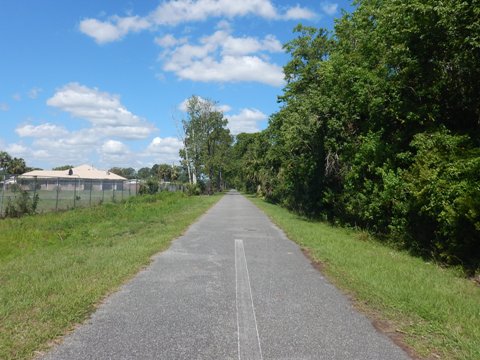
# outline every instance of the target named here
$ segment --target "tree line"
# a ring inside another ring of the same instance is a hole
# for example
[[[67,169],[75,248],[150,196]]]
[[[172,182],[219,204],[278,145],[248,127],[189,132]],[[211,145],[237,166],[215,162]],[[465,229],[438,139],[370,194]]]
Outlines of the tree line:
[[[270,118],[268,129],[256,134],[239,134],[232,148],[231,180],[237,187],[250,192],[256,192],[268,199],[307,216],[324,218],[332,222],[368,229],[382,238],[422,256],[450,264],[458,264],[470,271],[480,268],[480,1],[392,0],[363,0],[357,2],[356,11],[338,18],[333,32],[299,25],[295,29],[297,36],[283,47],[292,57],[284,69],[287,84],[279,100],[282,108]]]

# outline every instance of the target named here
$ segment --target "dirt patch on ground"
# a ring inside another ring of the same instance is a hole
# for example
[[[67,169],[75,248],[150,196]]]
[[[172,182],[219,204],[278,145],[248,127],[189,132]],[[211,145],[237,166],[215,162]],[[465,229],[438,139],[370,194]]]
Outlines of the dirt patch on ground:
[[[433,353],[427,358],[419,356],[405,341],[405,333],[398,329],[397,328],[394,323],[387,321],[381,317],[379,313],[368,307],[366,303],[362,302],[356,298],[352,293],[348,293],[341,289],[338,289],[345,294],[352,304],[355,309],[367,316],[376,330],[390,338],[393,342],[408,354],[408,356],[414,360],[429,360],[442,359],[439,355]],[[309,249],[305,248],[301,248],[302,253],[309,259],[312,266],[328,278],[331,279],[326,273],[326,269],[327,265],[314,259]]]

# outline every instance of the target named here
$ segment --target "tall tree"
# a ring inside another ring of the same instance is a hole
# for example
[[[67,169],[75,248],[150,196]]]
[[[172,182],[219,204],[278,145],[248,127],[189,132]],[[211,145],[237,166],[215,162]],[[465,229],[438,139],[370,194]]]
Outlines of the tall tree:
[[[179,152],[190,174],[190,182],[195,183],[199,180],[208,180],[210,184],[216,187],[220,187],[222,182],[222,173],[224,170],[226,162],[227,150],[232,141],[230,133],[226,126],[228,122],[224,117],[222,112],[218,111],[215,103],[209,100],[203,99],[197,96],[193,96],[187,100],[187,116],[182,122],[184,134],[184,148]]]

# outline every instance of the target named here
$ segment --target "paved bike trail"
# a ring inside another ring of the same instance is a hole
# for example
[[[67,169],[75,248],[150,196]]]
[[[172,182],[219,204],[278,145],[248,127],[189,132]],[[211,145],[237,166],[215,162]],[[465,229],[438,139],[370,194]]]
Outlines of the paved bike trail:
[[[152,264],[105,301],[85,324],[81,326],[42,359],[46,360],[69,359],[222,359],[287,359],[392,360],[409,358],[405,352],[384,335],[377,332],[366,317],[356,311],[345,296],[333,286],[312,266],[296,244],[290,241],[264,214],[242,195],[233,191],[227,194],[167,250],[155,256]]]

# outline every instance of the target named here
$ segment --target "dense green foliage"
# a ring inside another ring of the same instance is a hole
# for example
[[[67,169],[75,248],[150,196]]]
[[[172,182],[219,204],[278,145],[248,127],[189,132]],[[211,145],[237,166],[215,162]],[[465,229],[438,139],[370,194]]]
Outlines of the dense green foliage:
[[[334,33],[299,25],[295,30],[299,35],[284,46],[292,58],[284,68],[287,82],[280,100],[283,107],[270,118],[269,126],[263,133],[239,136],[231,154],[235,164],[230,175],[236,187],[258,192],[270,200],[309,216],[322,216],[330,220],[368,229],[421,255],[451,264],[459,264],[472,271],[480,267],[480,1],[392,0],[364,0],[357,2],[357,9],[337,21]]]

